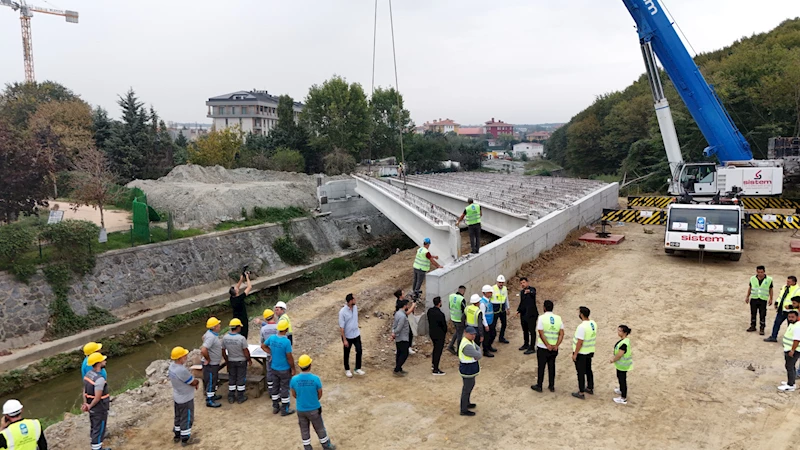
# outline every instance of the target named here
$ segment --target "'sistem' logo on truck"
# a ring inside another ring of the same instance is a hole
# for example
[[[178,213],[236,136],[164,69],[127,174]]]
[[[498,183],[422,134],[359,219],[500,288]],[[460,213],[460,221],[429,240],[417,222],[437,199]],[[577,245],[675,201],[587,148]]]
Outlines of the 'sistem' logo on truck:
[[[658,9],[655,4],[654,0],[644,0],[644,3],[652,15],[656,15],[658,13]]]
[[[752,180],[743,180],[743,184],[747,186],[764,185],[772,185],[772,180],[762,180],[762,171],[758,170],[755,174]]]
[[[724,242],[724,238],[722,237],[707,236],[695,235],[682,235],[681,238],[682,241],[686,241],[709,242]]]

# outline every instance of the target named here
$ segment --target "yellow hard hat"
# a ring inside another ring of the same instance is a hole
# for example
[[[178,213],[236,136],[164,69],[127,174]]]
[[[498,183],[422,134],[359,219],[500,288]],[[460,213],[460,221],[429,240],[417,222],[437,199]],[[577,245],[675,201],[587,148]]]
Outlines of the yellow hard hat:
[[[87,361],[89,366],[93,366],[98,363],[106,360],[107,358],[106,356],[96,352],[88,356],[88,361]]]
[[[86,357],[93,353],[97,352],[102,348],[102,344],[94,342],[90,342],[83,346],[83,351]]]
[[[171,359],[174,360],[180,359],[182,357],[188,354],[189,352],[188,350],[180,346],[179,346],[172,348],[171,355]]]
[[[235,318],[230,321],[229,326],[232,328],[239,326],[243,326],[243,325],[240,319],[236,318]]]
[[[215,317],[210,317],[207,321],[206,326],[207,330],[213,328],[219,324],[221,323],[221,321]]]
[[[282,320],[278,322],[277,327],[278,331],[284,331],[289,329],[289,325],[288,321]]]
[[[270,309],[265,309],[263,313],[264,320],[265,319],[269,319],[273,317],[274,317],[274,311]]]
[[[305,368],[311,365],[312,361],[311,357],[305,354],[299,357],[298,363],[299,367],[304,368]]]

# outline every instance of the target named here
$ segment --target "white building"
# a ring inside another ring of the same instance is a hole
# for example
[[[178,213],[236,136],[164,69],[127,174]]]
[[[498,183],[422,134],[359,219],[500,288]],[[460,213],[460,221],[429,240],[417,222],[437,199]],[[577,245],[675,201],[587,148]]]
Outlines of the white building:
[[[279,100],[277,96],[270,95],[267,91],[253,90],[251,91],[241,91],[210,98],[206,103],[208,110],[207,117],[212,118],[215,129],[219,130],[238,125],[243,133],[251,133],[265,135],[277,125],[278,120],[277,109]],[[296,122],[304,105],[296,101],[293,107]]]
[[[526,154],[528,158],[542,158],[544,154],[544,148],[543,144],[531,142],[524,142],[513,145],[513,151],[514,155],[518,157],[522,154]]]

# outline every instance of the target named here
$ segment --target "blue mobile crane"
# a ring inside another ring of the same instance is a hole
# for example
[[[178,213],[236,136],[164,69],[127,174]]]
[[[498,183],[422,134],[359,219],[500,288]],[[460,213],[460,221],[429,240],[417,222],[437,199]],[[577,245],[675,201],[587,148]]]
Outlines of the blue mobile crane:
[[[636,23],[648,79],[655,104],[655,108],[670,167],[669,194],[698,201],[708,200],[721,195],[726,197],[753,196],[779,196],[783,189],[783,160],[755,160],[748,143],[736,126],[711,85],[708,84],[675,30],[662,5],[656,0],[622,0]],[[656,55],[709,144],[704,151],[704,156],[715,156],[720,162],[719,166],[713,163],[685,163],[682,156],[669,105],[665,96],[656,60]]]

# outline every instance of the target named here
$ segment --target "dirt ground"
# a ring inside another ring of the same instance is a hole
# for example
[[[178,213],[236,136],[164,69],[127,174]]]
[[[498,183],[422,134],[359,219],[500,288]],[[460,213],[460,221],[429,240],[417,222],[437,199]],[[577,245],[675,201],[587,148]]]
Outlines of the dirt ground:
[[[68,202],[49,201],[51,210],[57,204],[60,210],[64,211],[64,219],[68,219],[85,220],[93,222],[99,226],[101,223],[99,210],[88,206],[80,206],[77,210],[73,210]],[[128,230],[132,223],[131,218],[131,213],[123,210],[110,210],[104,209],[103,214],[107,232],[111,232]]]
[[[797,419],[799,393],[782,394],[775,388],[785,377],[781,345],[763,342],[761,335],[744,332],[749,324],[749,308],[744,302],[747,284],[756,264],[764,264],[779,287],[795,270],[800,254],[789,253],[790,232],[747,231],[748,248],[740,263],[707,256],[702,264],[695,258],[664,255],[662,246],[663,227],[649,227],[651,235],[638,225],[616,225],[613,231],[627,235],[623,243],[613,248],[569,241],[524,267],[511,281],[511,291],[518,289],[518,276],[527,275],[538,291],[539,309],[544,299],[553,299],[564,320],[566,337],[557,361],[556,393],[537,393],[529,389],[536,379],[536,356],[522,356],[519,322],[511,319],[508,345],[498,344],[498,357],[483,361],[472,400],[478,404],[476,418],[458,416],[458,401],[461,387],[456,358],[446,352],[441,365],[447,376],[431,377],[428,339],[415,338],[419,353],[410,357],[404,368],[411,373],[405,379],[392,378],[393,346],[388,337],[395,288],[410,285],[412,250],[403,252],[378,265],[292,300],[288,309],[295,325],[295,354],[310,353],[324,385],[323,407],[325,422],[334,443],[342,449],[473,448],[565,448],[770,449],[795,448],[800,435]],[[200,392],[193,434],[201,441],[194,448],[301,448],[296,417],[273,416],[268,396],[214,410],[203,407]],[[166,400],[143,404],[140,421],[127,421],[124,432],[114,431],[113,416],[109,426],[114,436],[105,443],[116,450],[171,447],[172,406]],[[600,330],[594,362],[595,394],[582,401],[569,396],[578,385],[570,355],[570,340],[579,321],[576,310],[581,304],[590,307]],[[347,379],[343,372],[336,314],[348,292],[357,294],[367,376]],[[629,405],[612,403],[617,378],[609,361],[618,324],[630,325],[635,369],[629,374]],[[71,449],[87,445],[86,428],[64,434],[56,448]],[[775,314],[769,309],[768,329]],[[519,300],[511,294],[512,310]],[[487,283],[497,274],[486,274]]]

